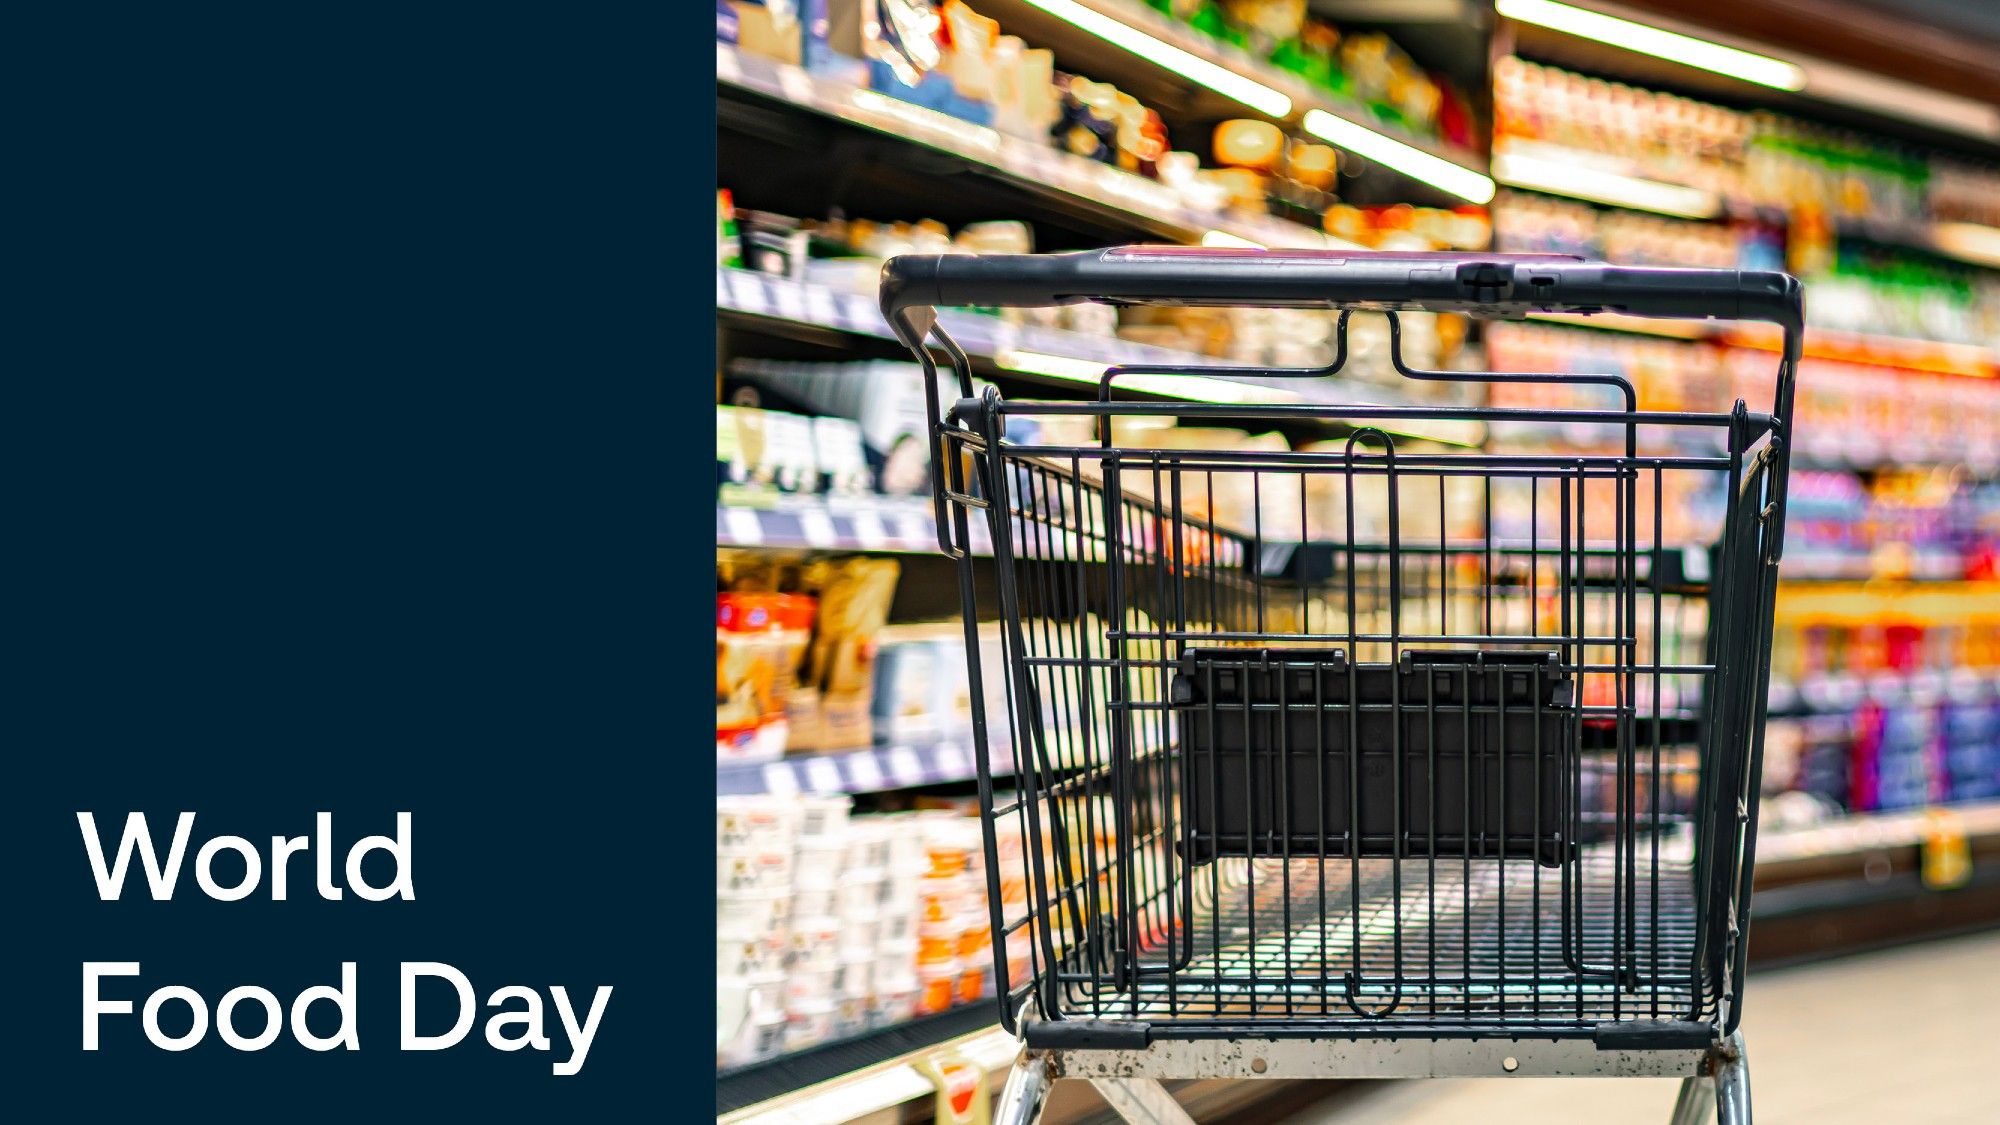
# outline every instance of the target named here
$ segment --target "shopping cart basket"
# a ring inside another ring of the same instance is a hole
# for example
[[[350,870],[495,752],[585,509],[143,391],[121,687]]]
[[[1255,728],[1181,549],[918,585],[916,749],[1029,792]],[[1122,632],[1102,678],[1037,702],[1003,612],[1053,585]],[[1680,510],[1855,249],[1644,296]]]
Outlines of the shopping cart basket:
[[[884,272],[882,307],[929,377],[939,546],[956,559],[968,641],[988,893],[1003,1023],[1024,1040],[996,1119],[1030,1123],[1055,1077],[1091,1078],[1127,1120],[1184,1121],[1159,1079],[1588,1075],[1685,1076],[1675,1120],[1700,1117],[1711,1085],[1724,1122],[1750,1120],[1740,1010],[1775,577],[1781,547],[1793,381],[1801,334],[1800,285],[1785,274],[1614,266],[1565,257],[1304,252],[1136,247],[1050,256],[900,256]],[[1258,377],[1331,375],[1345,362],[1351,309],[1388,313],[1393,365],[1411,379],[1601,384],[1606,409],[1111,401],[1119,377],[1215,374],[1215,369],[1127,366],[1105,372],[1095,402],[1022,402],[975,389],[967,356],[936,323],[937,306],[1033,306],[1101,302],[1339,309],[1332,365],[1316,371],[1240,371]],[[1766,321],[1782,329],[1771,412],[1646,411],[1622,377],[1417,371],[1400,356],[1397,310],[1517,317],[1533,311]],[[1598,451],[1536,456],[1426,447],[1397,435],[1443,419],[1592,428],[1610,438]],[[1229,448],[1217,429],[1162,441],[1160,421],[1345,422],[1347,439],[1301,450]],[[999,622],[1000,650],[981,663],[980,619]],[[1003,679],[1006,715],[981,708],[990,677]],[[1669,541],[1688,510],[1708,517],[1698,537]],[[942,388],[935,342],[957,376]]]

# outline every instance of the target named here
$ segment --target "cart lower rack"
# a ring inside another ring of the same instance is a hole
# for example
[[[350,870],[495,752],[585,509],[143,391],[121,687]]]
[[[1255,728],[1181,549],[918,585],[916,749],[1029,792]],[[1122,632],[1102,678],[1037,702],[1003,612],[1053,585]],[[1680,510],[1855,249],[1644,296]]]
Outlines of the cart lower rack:
[[[1090,1077],[1130,1121],[1185,1119],[1152,1079],[1230,1077],[1409,1077],[1452,1074],[1680,1074],[1688,1077],[1676,1119],[1699,1115],[1710,1082],[1725,1122],[1749,1120],[1739,1019],[1775,568],[1781,551],[1789,425],[1800,311],[1797,283],[1779,274],[1625,268],[1554,257],[1329,254],[1133,248],[1071,255],[897,258],[884,270],[884,312],[926,367],[937,450],[932,474],[941,548],[959,558],[1001,1019],[1024,1043],[1000,1120],[1030,1122],[1054,1077]],[[1622,408],[1580,411],[1114,402],[1114,368],[1093,403],[1033,403],[975,394],[966,357],[935,325],[934,307],[1083,301],[1340,308],[1331,367],[1255,374],[1312,378],[1341,368],[1351,308],[1388,312],[1394,365],[1411,379],[1601,382]],[[1787,332],[1771,411],[1646,412],[1620,377],[1415,371],[1400,358],[1396,310],[1512,315],[1544,310],[1772,320]],[[1602,437],[1576,454],[1509,456],[1396,439],[1399,418],[1575,422]],[[1309,449],[1240,449],[1199,422],[1345,421],[1349,437]],[[1670,566],[1669,532],[1705,519],[1706,566]],[[994,547],[990,583],[962,549],[976,520]],[[979,620],[1002,623],[1001,659],[980,664]],[[1019,777],[1009,792],[990,769],[997,738]],[[1007,713],[981,708],[987,677],[1001,678]],[[939,344],[957,376],[950,396],[926,337]]]

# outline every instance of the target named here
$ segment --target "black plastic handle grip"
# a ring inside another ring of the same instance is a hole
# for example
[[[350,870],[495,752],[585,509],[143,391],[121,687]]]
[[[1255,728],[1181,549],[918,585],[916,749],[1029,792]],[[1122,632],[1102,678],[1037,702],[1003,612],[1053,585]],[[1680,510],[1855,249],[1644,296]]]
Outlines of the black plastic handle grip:
[[[968,305],[1030,307],[1098,301],[1112,304],[1239,305],[1421,310],[1505,317],[1534,312],[1616,312],[1642,317],[1768,321],[1795,330],[1802,322],[1801,284],[1777,272],[1616,266],[1574,257],[1469,253],[1397,253],[1155,246],[1129,246],[1096,251],[1040,255],[905,255],[885,263],[881,290],[882,308],[893,324],[904,310]]]

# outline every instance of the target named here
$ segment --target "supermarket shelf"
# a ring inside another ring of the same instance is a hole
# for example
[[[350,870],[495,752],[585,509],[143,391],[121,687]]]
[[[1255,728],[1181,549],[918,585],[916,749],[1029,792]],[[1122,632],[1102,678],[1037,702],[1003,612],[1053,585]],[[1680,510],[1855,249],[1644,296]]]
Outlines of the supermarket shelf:
[[[988,1000],[806,1050],[789,1053],[717,1074],[718,1125],[796,1125],[849,1122],[933,1095],[933,1082],[917,1067],[926,1056],[948,1049],[971,1059],[998,1080],[1019,1050],[1018,1041],[994,1025],[995,1004]]]
[[[800,110],[825,116],[963,159],[991,175],[1031,189],[1054,193],[1096,210],[1123,213],[1147,229],[1194,243],[1213,230],[1265,246],[1293,248],[1355,248],[1307,226],[1276,218],[1235,216],[1186,208],[1171,189],[1152,180],[870,90],[812,74],[805,69],[716,44],[718,85],[767,97]]]
[[[1006,322],[997,316],[947,309],[939,311],[938,322],[970,355],[1007,367],[1021,354],[1076,365],[1081,376],[1094,383],[1104,366],[1126,364],[1217,366],[1219,361],[1209,356],[1061,329]],[[716,302],[718,309],[738,314],[887,340],[895,339],[873,295],[843,291],[806,281],[795,281],[755,271],[724,267],[716,270]],[[1084,365],[1096,365],[1097,373],[1083,371]]]
[[[1732,199],[1691,185],[1654,179],[1628,161],[1538,141],[1515,141],[1502,148],[1493,162],[1495,181],[1511,188],[1581,200],[1607,206],[1659,213],[1681,218],[1702,219],[1744,216],[1784,220],[1783,210]],[[1975,224],[1840,217],[1833,225],[1837,235],[1915,250],[1985,269],[2000,268],[2000,230]]]
[[[1806,357],[1904,368],[1937,373],[2000,377],[2000,351],[1991,346],[1808,327],[1803,344]],[[1782,344],[1781,335],[1774,327],[1763,325],[1733,325],[1723,336],[1726,343],[1776,352]]]
[[[1068,330],[1007,322],[996,316],[948,309],[938,311],[939,322],[968,355],[1023,378],[1095,386],[1106,367],[1121,364],[1218,368],[1214,376],[1132,376],[1117,386],[1139,393],[1212,402],[1316,402],[1327,406],[1329,420],[1338,420],[1340,406],[1410,404],[1414,401],[1392,384],[1350,381],[1343,378],[1264,379],[1226,374],[1216,357]],[[747,270],[723,267],[716,270],[717,309],[728,314],[886,340],[895,339],[874,300],[865,295]],[[1395,432],[1454,444],[1477,444],[1482,428],[1477,422],[1410,419],[1387,425]]]
[[[882,499],[848,506],[808,497],[783,497],[764,507],[718,505],[715,536],[719,547],[904,554],[939,554],[932,511],[926,502]],[[1878,575],[1876,561],[1865,555],[1814,553],[1800,549],[1789,552],[1781,567],[1781,581],[1795,585],[1824,586],[1839,596],[1865,583],[1873,591],[1903,588],[1934,590],[1948,594],[1966,589],[1964,559],[1942,556],[1913,558],[1909,573],[1887,580]],[[1332,573],[1333,545],[1268,543],[1259,567],[1266,577],[1295,578],[1301,572],[1322,576]],[[1644,546],[1648,557],[1661,553],[1675,563],[1673,585],[1685,584],[1679,576],[1692,575],[1699,564],[1696,548],[1669,547],[1662,552]],[[976,520],[969,522],[974,556],[990,556],[992,548],[984,524]],[[1983,592],[1988,586],[1973,584],[1969,588]]]
[[[956,732],[935,739],[852,750],[789,755],[778,761],[718,764],[716,793],[723,796],[771,793],[850,794],[876,792],[969,780],[977,776],[970,732]],[[996,763],[996,774],[1009,772]],[[1004,740],[994,749],[1005,751]]]
[[[928,501],[883,499],[851,504],[790,497],[773,499],[771,506],[717,506],[716,538],[718,546],[778,549],[939,554],[934,515]],[[991,554],[983,523],[971,522],[974,553]]]
[[[1381,120],[1363,103],[1314,85],[1247,52],[1135,0],[1076,0],[1076,5],[1096,12],[1197,58],[1284,94],[1292,102],[1292,118],[1315,108],[1467,169],[1484,173],[1488,164],[1482,154],[1438,139],[1421,136]],[[1042,15],[1033,0],[991,0],[982,8],[1006,29],[1032,22],[1039,45],[1062,49],[1080,44],[1094,45],[1094,37],[1070,23]],[[1165,71],[1169,81],[1184,85],[1187,79],[1161,64],[1136,53],[1120,52],[1131,66]],[[1230,103],[1244,115],[1257,112],[1249,107]]]
[[[1924,875],[1925,838],[1933,826],[1931,810],[1853,816],[1813,827],[1781,831],[1767,828],[1758,840],[1751,956],[1757,962],[1794,962],[2000,924],[2000,802],[1940,806],[1943,824],[1963,837],[1972,868],[1964,884],[1948,888],[1930,886]]]
[[[1900,368],[1925,372],[1993,377],[2000,376],[2000,350],[1987,346],[1808,327],[1803,349],[1807,357]],[[1682,340],[1707,341],[1777,352],[1782,342],[1778,332],[1768,326],[1680,320],[1654,320],[1611,313],[1587,314],[1533,313],[1529,319],[1551,323]]]
[[[1766,864],[1776,865],[1805,860],[1860,854],[1885,849],[1921,846],[1930,827],[1932,810],[1922,809],[1878,814],[1859,814],[1814,826],[1760,834],[1757,844],[1757,862],[1761,873]],[[1969,837],[2000,836],[2000,800],[1938,807]]]

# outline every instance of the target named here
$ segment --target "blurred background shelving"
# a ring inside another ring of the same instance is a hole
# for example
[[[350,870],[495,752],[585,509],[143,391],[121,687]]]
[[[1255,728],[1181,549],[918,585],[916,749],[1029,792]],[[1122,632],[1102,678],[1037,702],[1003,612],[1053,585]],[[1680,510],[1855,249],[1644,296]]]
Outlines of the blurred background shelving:
[[[982,1083],[1010,1049],[991,1026],[990,931],[976,834],[964,645],[995,640],[952,624],[958,594],[928,499],[922,384],[874,304],[880,260],[899,252],[1049,252],[1130,243],[1561,252],[1632,262],[1787,269],[1809,283],[1788,548],[1778,609],[1753,959],[1790,960],[2000,919],[2000,114],[2000,73],[1919,35],[1892,44],[1856,3],[1808,30],[1777,1],[1580,4],[1782,60],[1776,87],[1609,45],[1554,27],[1541,0],[985,0],[890,5],[917,20],[914,53],[880,50],[862,35],[864,0],[718,3],[718,803],[722,917],[847,925],[842,896],[871,898],[870,956],[784,969],[792,950],[719,939],[719,1105],[724,1120],[767,1123],[923,1120],[940,1058]],[[1211,401],[1592,406],[1600,386],[1418,384],[1396,376],[1381,321],[1357,317],[1351,362],[1336,376],[1310,381],[1245,378],[1227,367],[1318,367],[1332,356],[1331,316],[1298,311],[1074,308],[943,312],[982,378],[1019,397],[1087,398],[1112,364],[1214,366],[1200,377],[1121,383],[1130,396]],[[1752,330],[1601,315],[1482,324],[1454,317],[1408,317],[1405,344],[1416,366],[1625,374],[1647,408],[1765,406],[1776,340]],[[1612,437],[1589,426],[1414,424],[1399,439],[1522,450],[1586,450]],[[1177,1090],[1202,1120],[1275,1120],[1284,1084]],[[1332,416],[1240,440],[1296,450],[1347,432]],[[852,827],[834,877],[815,882],[829,817]],[[1664,497],[1662,548],[1682,552],[1675,518],[1716,498]]]

